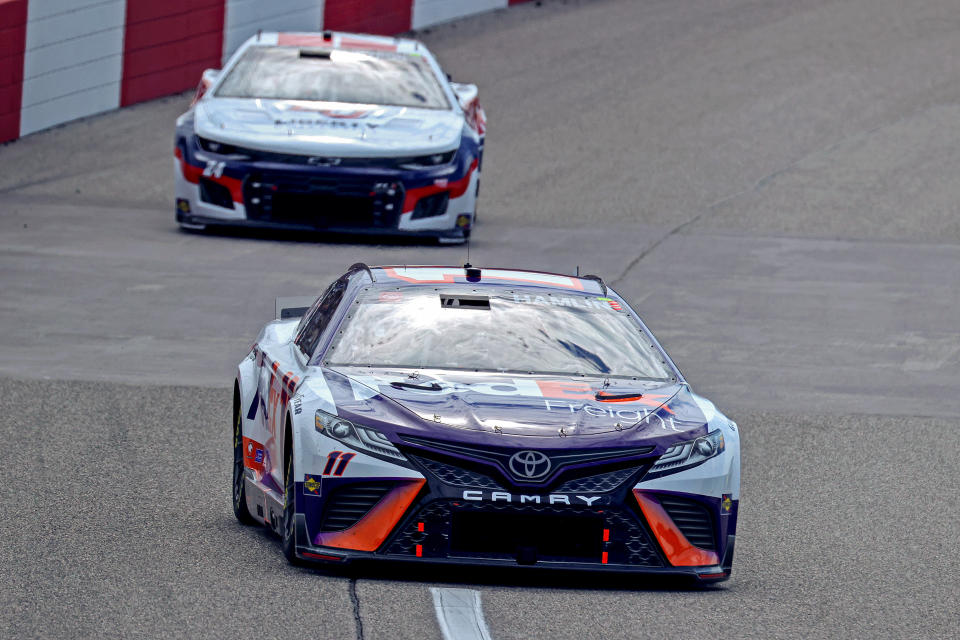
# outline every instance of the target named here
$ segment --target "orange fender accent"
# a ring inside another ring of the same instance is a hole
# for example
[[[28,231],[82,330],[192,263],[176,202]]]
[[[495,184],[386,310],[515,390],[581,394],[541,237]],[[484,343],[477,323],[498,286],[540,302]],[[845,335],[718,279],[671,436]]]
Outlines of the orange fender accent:
[[[351,527],[343,531],[317,534],[315,543],[323,546],[364,551],[375,551],[387,537],[413,501],[425,483],[425,479],[415,479],[401,483],[376,504],[367,515]]]
[[[719,557],[715,552],[706,550],[696,547],[689,542],[657,500],[638,489],[632,490],[649,525],[672,566],[710,566],[719,564]]]

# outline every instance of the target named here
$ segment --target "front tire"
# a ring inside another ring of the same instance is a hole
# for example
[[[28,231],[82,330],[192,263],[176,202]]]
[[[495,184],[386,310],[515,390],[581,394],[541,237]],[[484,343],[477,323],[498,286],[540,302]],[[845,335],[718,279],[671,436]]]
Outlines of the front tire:
[[[296,537],[295,533],[296,509],[296,495],[293,464],[292,437],[285,451],[284,498],[282,541],[283,554],[291,564],[296,564],[297,560],[296,553]]]
[[[234,444],[233,484],[232,491],[233,512],[238,521],[246,525],[256,524],[256,520],[252,516],[248,510],[245,492],[245,476],[241,412],[238,404],[235,408],[233,436]]]

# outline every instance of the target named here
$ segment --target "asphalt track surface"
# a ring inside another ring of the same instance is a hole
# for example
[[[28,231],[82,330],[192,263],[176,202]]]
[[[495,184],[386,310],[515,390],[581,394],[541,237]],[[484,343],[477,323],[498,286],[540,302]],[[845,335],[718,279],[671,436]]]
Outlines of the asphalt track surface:
[[[173,224],[171,157],[173,120],[189,101],[182,95],[77,122],[0,147],[0,430],[4,450],[0,472],[0,635],[7,637],[157,637],[440,638],[430,586],[477,589],[493,638],[774,637],[948,637],[960,626],[958,492],[960,485],[960,181],[960,15],[953,0],[891,1],[595,0],[524,5],[420,33],[455,79],[479,84],[490,125],[472,263],[600,273],[637,307],[693,384],[739,422],[744,437],[743,492],[733,579],[702,591],[677,584],[581,575],[377,569],[339,576],[288,566],[266,531],[238,526],[230,510],[229,388],[234,370],[280,295],[312,294],[352,263],[461,263],[465,249],[312,237],[184,234]]]

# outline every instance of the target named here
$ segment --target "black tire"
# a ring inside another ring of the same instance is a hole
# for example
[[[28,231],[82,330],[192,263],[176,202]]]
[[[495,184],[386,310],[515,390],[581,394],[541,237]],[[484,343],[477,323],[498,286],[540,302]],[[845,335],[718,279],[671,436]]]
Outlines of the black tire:
[[[283,554],[291,564],[297,564],[296,549],[295,521],[296,507],[296,496],[293,463],[292,439],[288,433],[288,440],[285,448],[284,499],[284,504],[282,528],[282,544]]]
[[[474,210],[472,218],[472,222],[471,226],[475,226],[477,224],[478,214],[479,190],[480,185],[480,181],[478,180],[476,185]]]
[[[250,513],[247,506],[245,491],[243,456],[244,458],[241,418],[241,411],[238,403],[236,403],[233,428],[234,454],[232,500],[234,513],[238,521],[246,525],[258,524]]]

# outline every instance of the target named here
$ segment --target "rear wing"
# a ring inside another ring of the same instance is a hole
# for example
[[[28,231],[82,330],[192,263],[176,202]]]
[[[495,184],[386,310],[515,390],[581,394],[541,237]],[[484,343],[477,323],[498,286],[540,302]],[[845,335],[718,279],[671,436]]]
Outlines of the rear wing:
[[[294,296],[292,297],[278,297],[275,304],[276,314],[276,318],[280,320],[288,320],[301,317],[306,313],[316,300],[316,296]]]

